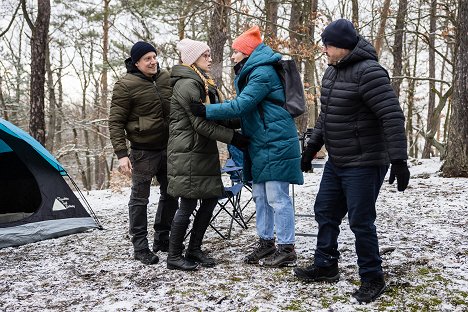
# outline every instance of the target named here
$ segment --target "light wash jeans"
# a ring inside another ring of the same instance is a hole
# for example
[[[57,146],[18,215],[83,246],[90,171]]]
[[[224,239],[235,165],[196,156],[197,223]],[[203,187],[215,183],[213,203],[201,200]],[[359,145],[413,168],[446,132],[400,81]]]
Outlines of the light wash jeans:
[[[257,233],[260,238],[267,240],[273,239],[275,227],[276,227],[277,238],[278,244],[295,244],[295,228],[294,211],[291,198],[289,195],[289,182],[267,181],[269,182],[253,184],[253,199],[256,205],[256,221]]]

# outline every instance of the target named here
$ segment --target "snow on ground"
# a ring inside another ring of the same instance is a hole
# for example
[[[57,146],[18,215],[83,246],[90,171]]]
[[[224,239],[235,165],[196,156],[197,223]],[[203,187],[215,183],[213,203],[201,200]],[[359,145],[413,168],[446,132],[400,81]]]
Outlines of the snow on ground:
[[[468,311],[468,179],[439,177],[440,162],[436,159],[412,162],[410,187],[403,193],[396,191],[396,186],[385,182],[378,199],[377,226],[388,290],[376,302],[361,306],[350,296],[359,283],[353,235],[344,219],[339,240],[341,278],[339,282],[332,284],[325,283],[307,284],[297,281],[292,274],[292,268],[270,269],[244,264],[241,259],[256,243],[254,219],[249,224],[248,229],[244,230],[234,223],[232,239],[223,241],[212,229],[208,229],[204,246],[220,263],[214,268],[203,268],[196,272],[171,271],[166,269],[165,254],[159,254],[161,261],[153,266],[145,266],[133,260],[132,247],[127,233],[128,219],[127,205],[130,190],[115,192],[108,190],[91,192],[85,195],[105,228],[13,248],[0,249],[0,311],[285,311]],[[311,214],[322,171],[317,168],[314,173],[305,174],[305,185],[294,187],[296,213]],[[297,236],[298,265],[307,265],[311,261],[316,241],[314,237]],[[316,233],[316,225],[313,218],[302,217],[297,219],[297,233]],[[159,189],[153,188],[151,198],[150,221],[154,216]],[[229,221],[225,214],[217,222],[217,226],[227,226]],[[254,212],[254,205],[249,204],[246,214]],[[244,191],[244,202],[249,195]]]

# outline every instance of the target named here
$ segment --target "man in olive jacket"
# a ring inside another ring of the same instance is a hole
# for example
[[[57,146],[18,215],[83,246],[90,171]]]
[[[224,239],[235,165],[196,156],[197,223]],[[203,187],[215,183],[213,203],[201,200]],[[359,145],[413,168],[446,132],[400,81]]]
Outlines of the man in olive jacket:
[[[160,185],[160,197],[154,225],[155,232],[154,237],[153,251],[167,251],[170,227],[174,214],[178,207],[177,199],[167,194],[167,158],[168,124],[170,99],[172,94],[169,82],[170,76],[168,72],[160,69],[157,61],[155,48],[151,44],[141,41],[134,44],[130,52],[131,57],[125,60],[127,73],[115,83],[110,110],[109,123],[110,138],[115,152],[119,160],[119,170],[123,173],[132,177],[132,187],[129,205],[129,232],[132,237],[135,258],[145,264],[155,264],[160,259],[148,248],[147,231],[147,207],[149,200],[151,180],[155,175]],[[130,155],[128,152],[126,140],[130,141]]]
[[[351,22],[340,18],[327,26],[322,34],[323,52],[327,56],[329,65],[323,77],[321,91],[321,112],[307,146],[302,155],[301,166],[304,172],[311,170],[311,160],[324,144],[328,152],[329,158],[325,165],[319,191],[314,206],[315,218],[318,224],[317,243],[313,265],[305,268],[296,268],[294,272],[298,278],[307,281],[337,281],[339,277],[338,264],[339,254],[337,241],[342,219],[348,214],[349,225],[355,236],[355,244],[361,281],[361,287],[352,295],[360,302],[369,302],[375,300],[385,289],[384,275],[382,269],[375,224],[376,214],[375,204],[382,184],[390,163],[392,164],[389,183],[393,183],[396,176],[399,191],[404,191],[408,184],[410,174],[406,163],[407,157],[407,144],[404,125],[404,115],[389,80],[386,70],[378,63],[376,51],[370,43],[358,35]]]

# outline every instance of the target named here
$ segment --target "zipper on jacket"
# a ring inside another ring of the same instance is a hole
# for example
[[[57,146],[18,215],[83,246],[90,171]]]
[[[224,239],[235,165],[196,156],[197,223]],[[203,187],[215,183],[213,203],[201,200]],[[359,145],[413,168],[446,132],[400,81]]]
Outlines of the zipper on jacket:
[[[161,110],[162,114],[164,120],[166,120],[166,118],[164,110],[164,106],[163,99],[162,99],[160,91],[156,83],[156,81],[153,81],[153,85],[155,86],[157,96],[158,96],[161,106]]]
[[[326,135],[326,122],[329,109],[330,104],[330,100],[332,92],[334,88],[335,83],[338,76],[338,68],[335,68],[336,72],[336,74],[331,86],[330,91],[327,97],[327,104],[326,108],[324,121],[323,124],[323,131],[325,137]]]

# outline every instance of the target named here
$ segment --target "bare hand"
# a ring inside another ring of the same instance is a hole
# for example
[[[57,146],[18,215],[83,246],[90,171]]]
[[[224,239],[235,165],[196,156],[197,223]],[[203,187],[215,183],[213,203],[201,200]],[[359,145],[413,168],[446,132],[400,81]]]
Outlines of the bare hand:
[[[119,162],[119,171],[123,174],[129,177],[131,177],[133,168],[131,163],[129,157],[123,157],[118,160]]]

